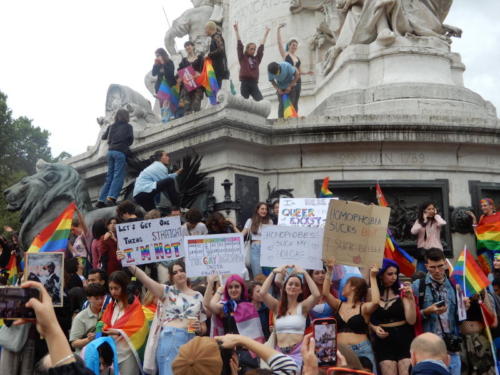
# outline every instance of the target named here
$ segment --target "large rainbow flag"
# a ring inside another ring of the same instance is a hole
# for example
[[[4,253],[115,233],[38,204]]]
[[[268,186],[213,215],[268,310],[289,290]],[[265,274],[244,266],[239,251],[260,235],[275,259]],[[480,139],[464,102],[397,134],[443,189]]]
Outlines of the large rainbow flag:
[[[113,313],[116,303],[110,303],[106,308],[101,319],[105,323],[104,330],[114,331],[120,334],[130,347],[139,365],[139,368],[142,368],[142,362],[149,332],[149,324],[143,311],[142,305],[136,296],[133,303],[127,306],[123,316],[118,319],[113,325],[111,322]]]
[[[457,284],[460,285],[464,292],[465,296],[470,297],[478,293],[485,288],[491,283],[479,266],[470,252],[465,247],[458,259],[455,265],[453,273],[451,275],[452,280]]]
[[[283,107],[283,114],[285,119],[291,118],[295,118],[299,117],[287,93],[282,95]]]
[[[70,233],[73,216],[77,208],[74,202],[71,202],[64,210],[53,222],[46,227],[36,236],[28,250],[29,253],[44,252],[50,252],[65,251],[68,244],[68,238]]]
[[[214,69],[212,64],[212,60],[209,58],[205,58],[203,69],[200,75],[196,78],[196,82],[205,89],[205,92],[210,101],[212,105],[217,105],[217,92],[220,90],[217,80]]]
[[[6,269],[8,277],[8,285],[16,285],[16,284],[18,280],[18,272],[16,255],[12,254],[7,265],[5,269]]]
[[[320,192],[320,198],[329,198],[333,197],[333,193],[329,190],[328,185],[329,187],[329,177],[325,177],[322,184]]]
[[[496,213],[488,216],[483,216],[475,230],[477,241],[477,245],[478,263],[482,270],[487,274],[491,273],[493,270],[493,253],[499,251],[500,251],[500,213]]]
[[[168,102],[170,107],[171,111],[175,112],[179,105],[179,90],[177,85],[170,87],[166,81],[167,80],[162,80],[159,88],[157,94],[158,99],[163,102]]]
[[[410,256],[407,252],[400,247],[394,239],[390,230],[388,229],[387,231],[384,252],[384,257],[393,260],[399,264],[400,270],[405,276],[410,277],[415,273],[416,269],[415,262],[414,258]],[[389,207],[388,201],[386,200],[384,195],[379,184],[377,182],[376,187],[376,194],[377,200],[379,205],[385,207]]]

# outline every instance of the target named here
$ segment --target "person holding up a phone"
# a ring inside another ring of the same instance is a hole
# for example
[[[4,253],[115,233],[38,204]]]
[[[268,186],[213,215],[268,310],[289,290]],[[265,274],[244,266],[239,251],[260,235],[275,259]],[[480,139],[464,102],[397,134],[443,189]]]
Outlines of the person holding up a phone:
[[[384,259],[382,267],[377,275],[377,281],[381,296],[378,307],[371,316],[371,327],[375,334],[373,345],[376,357],[379,362],[382,375],[408,375],[411,362],[410,349],[411,343],[414,337],[414,325],[416,321],[416,306],[410,282],[406,282],[401,286],[399,279],[399,266],[395,261],[388,259]]]
[[[347,299],[346,303],[335,297],[330,293],[330,289],[333,270],[335,263],[335,259],[330,258],[326,260],[327,272],[323,288],[323,295],[335,312],[334,317],[337,322],[337,343],[348,345],[359,357],[363,356],[368,358],[372,363],[374,369],[376,369],[376,364],[372,346],[368,337],[368,324],[373,313],[378,308],[380,297],[379,290],[376,278],[378,271],[378,267],[374,266],[370,269],[371,301],[365,302],[368,292],[368,284],[362,277],[352,277],[348,279],[341,294]]]

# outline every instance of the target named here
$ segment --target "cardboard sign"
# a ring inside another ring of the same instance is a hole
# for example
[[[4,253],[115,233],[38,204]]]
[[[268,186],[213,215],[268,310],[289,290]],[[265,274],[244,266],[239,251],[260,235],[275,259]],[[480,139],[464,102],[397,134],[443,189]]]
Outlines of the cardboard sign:
[[[184,238],[185,260],[187,277],[196,277],[212,275],[235,274],[241,274],[245,268],[244,242],[242,234],[236,233],[234,234],[223,234],[196,236],[188,236]]]
[[[373,205],[366,205],[356,202],[337,200],[331,200],[330,202],[326,224],[324,229],[323,250],[324,257],[335,257],[337,263],[347,265],[371,267],[373,265],[381,266],[383,257],[388,223],[390,214],[390,208]]]
[[[199,87],[198,83],[195,81],[195,77],[196,73],[191,65],[184,68],[179,70],[178,69],[178,74],[181,79],[183,84],[186,89],[190,92],[194,90]]]
[[[321,260],[322,256],[323,228],[312,228],[296,226],[278,226],[268,225],[262,227],[261,256],[261,266],[274,267],[291,264],[299,265],[306,269],[314,269],[319,270],[324,268]]]
[[[179,215],[170,217],[117,224],[117,231],[118,249],[123,250],[126,256],[122,261],[123,266],[137,265],[165,261],[173,260],[184,256],[182,245],[181,223]]]
[[[327,215],[330,200],[335,198],[280,198],[280,207],[278,221],[278,225],[291,226],[314,227],[324,227]]]

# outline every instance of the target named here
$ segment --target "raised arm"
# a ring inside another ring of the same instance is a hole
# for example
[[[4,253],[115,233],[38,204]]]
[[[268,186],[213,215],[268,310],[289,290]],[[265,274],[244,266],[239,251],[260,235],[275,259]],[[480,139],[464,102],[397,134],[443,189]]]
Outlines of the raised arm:
[[[411,233],[414,235],[417,235],[420,231],[424,229],[425,228],[421,225],[419,220],[416,220],[414,224],[411,229]]]
[[[259,293],[261,297],[266,305],[271,311],[276,312],[278,308],[279,301],[270,294],[269,290],[273,282],[274,277],[276,274],[283,273],[286,266],[280,266],[282,267],[275,268],[267,278],[264,283]]]
[[[436,214],[435,217],[434,217],[438,225],[439,226],[443,226],[447,224],[447,223],[440,215]]]
[[[380,295],[377,281],[376,277],[379,270],[379,268],[375,266],[371,266],[370,273],[369,275],[370,279],[370,283],[371,301],[363,304],[363,312],[367,315],[371,315],[378,307],[380,299]]]
[[[414,325],[416,321],[416,306],[415,299],[413,294],[412,287],[410,282],[405,282],[402,288],[403,299],[402,300],[404,309],[405,319],[408,324]]]
[[[334,310],[338,311],[341,301],[337,298],[332,295],[330,291],[331,286],[331,282],[335,260],[334,258],[329,258],[325,260],[327,270],[323,284],[322,293],[326,301]]]
[[[320,299],[321,295],[319,290],[316,284],[309,274],[309,273],[305,271],[302,267],[296,265],[295,268],[296,272],[303,275],[311,293],[312,294],[303,301],[303,313],[307,313],[317,304]]]
[[[211,299],[208,308],[213,314],[217,315],[221,315],[223,312],[223,307],[220,301],[224,292],[224,286],[220,286],[217,290],[216,292]]]
[[[236,22],[233,26],[233,27],[235,31],[236,36],[238,41],[241,41],[241,36],[240,38],[238,23]]]
[[[207,277],[207,285],[204,296],[203,300],[203,304],[207,311],[211,313],[211,311],[209,308],[210,302],[214,294],[214,290],[217,284],[218,279],[218,275],[212,275]]]
[[[281,34],[281,27],[282,29],[285,25],[285,23],[283,23],[279,25],[277,31],[277,36],[278,46],[280,54],[284,60],[286,57],[287,51],[286,53],[285,49],[283,45],[283,42]]]
[[[132,275],[136,277],[154,296],[160,299],[163,298],[165,287],[165,285],[159,283],[149,277],[146,273],[136,266],[129,266],[128,268]],[[116,255],[117,259],[121,261],[121,260],[125,258],[125,253],[121,250],[117,250]]]
[[[270,32],[270,28],[267,26],[266,25],[264,35],[262,40],[261,45],[265,45],[267,39]]]

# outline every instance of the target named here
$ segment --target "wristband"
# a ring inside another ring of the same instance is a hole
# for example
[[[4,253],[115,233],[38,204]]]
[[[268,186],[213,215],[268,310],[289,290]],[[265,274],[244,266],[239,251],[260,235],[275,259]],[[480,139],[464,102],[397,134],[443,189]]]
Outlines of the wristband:
[[[74,358],[74,353],[71,354],[63,358],[54,364],[52,367],[56,367],[62,364],[66,361],[70,359]]]

